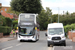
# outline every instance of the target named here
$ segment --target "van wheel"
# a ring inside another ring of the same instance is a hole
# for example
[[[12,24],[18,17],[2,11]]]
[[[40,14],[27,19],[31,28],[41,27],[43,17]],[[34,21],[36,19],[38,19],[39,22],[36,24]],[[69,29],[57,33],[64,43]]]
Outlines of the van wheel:
[[[53,47],[53,43],[52,45],[49,46],[52,47]]]
[[[49,47],[50,47],[50,44],[46,45]]]
[[[64,46],[66,46],[66,43],[64,43]]]

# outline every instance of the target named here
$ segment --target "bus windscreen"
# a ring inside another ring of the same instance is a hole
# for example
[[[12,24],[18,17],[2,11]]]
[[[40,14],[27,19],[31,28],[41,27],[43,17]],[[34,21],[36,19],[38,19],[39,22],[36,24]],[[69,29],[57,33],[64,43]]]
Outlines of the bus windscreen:
[[[22,35],[32,35],[33,33],[33,27],[28,27],[24,28],[20,28],[19,30],[19,33]]]
[[[32,15],[20,15],[20,21],[34,21],[34,17],[36,16]]]

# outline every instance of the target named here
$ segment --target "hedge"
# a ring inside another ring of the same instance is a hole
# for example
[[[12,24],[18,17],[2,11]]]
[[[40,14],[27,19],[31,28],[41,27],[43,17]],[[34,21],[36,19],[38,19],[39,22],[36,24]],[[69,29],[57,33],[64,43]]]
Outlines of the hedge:
[[[18,24],[18,20],[14,20],[13,23],[13,29],[16,29]]]
[[[73,24],[64,26],[65,32],[67,32],[71,30],[74,30],[75,28],[75,23]]]
[[[9,35],[11,31],[11,27],[5,26],[0,26],[0,33],[3,33],[3,35]]]

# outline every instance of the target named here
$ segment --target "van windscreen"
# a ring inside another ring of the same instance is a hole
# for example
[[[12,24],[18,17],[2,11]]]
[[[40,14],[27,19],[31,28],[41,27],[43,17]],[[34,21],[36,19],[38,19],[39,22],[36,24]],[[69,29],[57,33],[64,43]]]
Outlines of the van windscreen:
[[[59,34],[63,34],[63,28],[50,28],[49,30],[49,34],[52,35]]]

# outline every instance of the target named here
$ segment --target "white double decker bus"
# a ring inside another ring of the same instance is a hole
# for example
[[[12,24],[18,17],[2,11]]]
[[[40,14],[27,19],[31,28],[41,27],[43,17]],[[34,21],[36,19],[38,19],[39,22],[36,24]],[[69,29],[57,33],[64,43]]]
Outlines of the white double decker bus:
[[[28,40],[36,41],[39,40],[39,23],[38,25],[39,21],[38,23],[39,19],[37,14],[25,13],[21,13],[20,15],[19,13],[18,24],[18,34],[17,39],[20,41],[25,40],[29,41]]]

